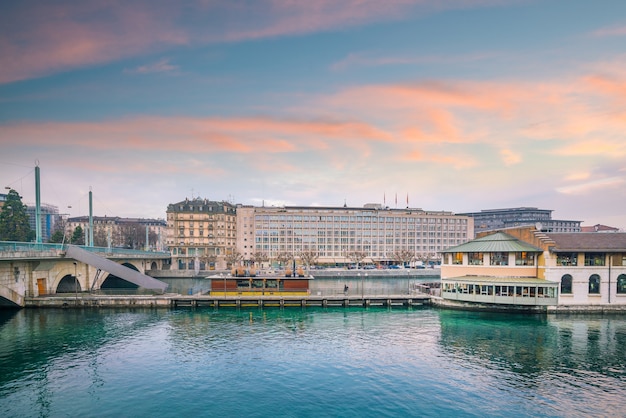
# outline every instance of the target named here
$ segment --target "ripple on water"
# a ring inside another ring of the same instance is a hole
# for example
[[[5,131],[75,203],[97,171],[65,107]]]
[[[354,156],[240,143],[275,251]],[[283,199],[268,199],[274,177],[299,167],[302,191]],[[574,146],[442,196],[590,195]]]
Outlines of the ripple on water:
[[[178,416],[186,415],[261,416],[589,416],[620,416],[625,409],[626,320],[585,318],[563,320],[517,316],[493,316],[426,309],[306,309],[272,310],[181,310],[85,311],[82,316],[54,309],[46,314],[21,311],[4,323],[0,343],[0,406],[7,416]]]

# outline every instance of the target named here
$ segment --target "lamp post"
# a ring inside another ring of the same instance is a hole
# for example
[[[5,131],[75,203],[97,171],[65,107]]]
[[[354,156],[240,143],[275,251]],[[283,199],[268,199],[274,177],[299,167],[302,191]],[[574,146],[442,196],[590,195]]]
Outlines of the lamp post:
[[[78,300],[77,291],[78,284],[77,267],[77,262],[73,262],[75,270],[75,276],[74,274],[75,284],[75,298],[76,304],[78,304]]]
[[[364,281],[365,277],[369,274],[365,273],[364,272],[364,277],[362,277],[362,291],[364,294]],[[362,297],[364,297],[363,294]]]

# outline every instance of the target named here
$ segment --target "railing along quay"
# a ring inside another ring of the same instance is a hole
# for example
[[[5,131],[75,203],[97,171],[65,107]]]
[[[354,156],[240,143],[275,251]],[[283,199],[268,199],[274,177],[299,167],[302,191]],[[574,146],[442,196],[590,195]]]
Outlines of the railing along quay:
[[[406,307],[430,304],[430,294],[414,294],[412,295],[366,295],[362,296],[352,295],[328,295],[322,296],[318,295],[296,296],[224,296],[214,295],[208,296],[204,295],[190,296],[174,296],[170,298],[171,306],[175,308],[180,307],[233,307],[237,308],[248,307],[335,307],[361,307],[380,306],[385,307],[402,306]]]

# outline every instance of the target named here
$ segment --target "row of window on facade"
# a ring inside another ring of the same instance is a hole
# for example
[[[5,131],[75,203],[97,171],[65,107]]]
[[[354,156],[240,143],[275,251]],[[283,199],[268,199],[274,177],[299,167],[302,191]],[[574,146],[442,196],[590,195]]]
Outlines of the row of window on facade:
[[[473,284],[463,283],[442,283],[443,292],[454,293],[489,296],[514,297],[523,297],[556,298],[556,287],[552,286],[541,286],[519,285],[515,286],[501,285]]]
[[[234,237],[236,236],[234,232],[232,234],[230,233],[224,234],[224,232],[219,230],[216,234],[212,233],[214,231],[209,231],[205,234],[204,230],[199,230],[198,234],[195,234],[194,230],[190,230],[188,235],[186,234],[182,231],[181,230],[177,236],[177,237],[182,238],[189,236],[190,237],[208,237],[210,238],[216,236],[224,237],[222,236],[231,237],[235,238]]]
[[[510,259],[510,253],[506,252],[496,252],[490,253],[472,252],[467,254],[467,261],[468,265],[484,265],[485,261],[485,255],[487,255],[489,265],[498,266],[505,266],[509,265]],[[528,252],[512,252],[514,259],[513,261],[516,266],[531,266],[535,265],[535,258],[534,253]],[[463,253],[456,253],[444,254],[443,260],[444,264],[463,265]]]
[[[426,231],[422,233],[418,231],[403,232],[390,230],[382,231],[356,230],[339,230],[327,231],[315,229],[277,230],[258,229],[254,232],[256,236],[318,236],[322,237],[343,236],[361,236],[372,237],[385,236],[392,237],[396,236],[409,237],[420,237],[424,236],[437,237],[452,237],[465,238],[467,232],[454,232]],[[180,230],[183,231],[182,227]]]
[[[593,294],[600,295],[600,287],[601,279],[600,275],[596,274],[592,274],[588,280],[588,294]],[[573,293],[573,278],[571,274],[566,274],[561,277],[561,294],[569,295]],[[617,278],[616,283],[617,287],[616,294],[626,294],[626,274],[620,274]]]
[[[224,253],[219,247],[205,248],[192,248],[194,247],[186,248],[180,248],[174,247],[170,249],[173,256],[196,256],[215,255],[219,255]]]
[[[356,216],[330,216],[284,215],[255,215],[255,222],[281,221],[310,222],[348,222],[359,223],[363,222],[368,223],[378,223],[382,222],[391,223],[395,222],[408,223],[448,224],[466,224],[468,220],[455,218],[450,219],[446,218],[429,218],[407,217],[387,217],[366,215]]]
[[[584,254],[584,266],[605,266],[607,259],[606,253],[600,252],[588,252]],[[578,253],[557,253],[557,266],[577,266],[579,260]],[[613,254],[612,257],[618,257],[614,259],[614,265],[626,266],[626,254]]]

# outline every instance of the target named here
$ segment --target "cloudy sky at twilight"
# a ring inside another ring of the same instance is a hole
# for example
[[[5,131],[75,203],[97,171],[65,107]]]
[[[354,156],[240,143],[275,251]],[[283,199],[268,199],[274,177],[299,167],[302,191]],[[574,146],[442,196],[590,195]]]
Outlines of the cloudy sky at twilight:
[[[626,2],[622,0],[320,0],[268,0],[124,1],[120,0],[52,1],[20,1],[0,3],[0,182],[19,191],[25,202],[34,202],[34,167],[37,160],[41,171],[41,200],[75,216],[88,214],[88,190],[93,190],[95,215],[164,218],[167,205],[193,196],[256,205],[362,206],[365,202],[433,210],[460,212],[523,206],[553,209],[553,218],[605,224],[626,229]]]

